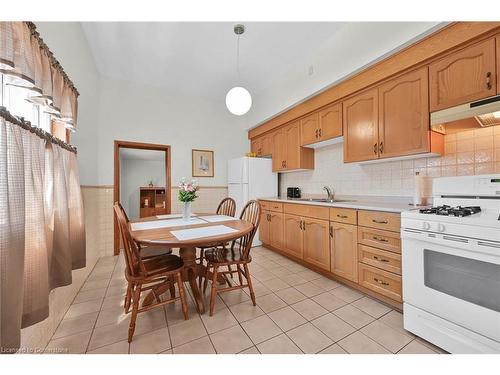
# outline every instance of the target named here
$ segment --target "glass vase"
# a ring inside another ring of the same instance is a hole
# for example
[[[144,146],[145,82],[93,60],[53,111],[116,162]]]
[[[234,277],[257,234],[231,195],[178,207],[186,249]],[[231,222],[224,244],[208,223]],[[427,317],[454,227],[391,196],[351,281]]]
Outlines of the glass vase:
[[[185,221],[189,221],[191,216],[191,202],[184,202],[183,211],[183,220]]]

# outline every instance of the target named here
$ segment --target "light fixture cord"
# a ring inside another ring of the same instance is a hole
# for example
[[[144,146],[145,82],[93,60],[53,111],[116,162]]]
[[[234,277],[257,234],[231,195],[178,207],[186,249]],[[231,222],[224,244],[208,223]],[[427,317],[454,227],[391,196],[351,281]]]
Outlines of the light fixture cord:
[[[237,79],[239,85],[240,83],[240,77],[239,60],[239,50],[240,38],[240,34],[238,34],[237,37],[237,70]]]

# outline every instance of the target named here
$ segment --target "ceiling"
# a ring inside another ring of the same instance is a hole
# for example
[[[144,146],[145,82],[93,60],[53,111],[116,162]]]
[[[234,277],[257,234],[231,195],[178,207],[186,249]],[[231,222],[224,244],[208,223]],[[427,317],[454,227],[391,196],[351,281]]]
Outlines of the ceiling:
[[[147,150],[142,149],[124,148],[120,148],[120,160],[136,160],[159,161],[165,161],[165,151]]]
[[[343,56],[352,59],[363,51],[372,51],[378,30],[382,38],[388,38],[387,23],[303,22],[245,22],[246,31],[240,38],[240,81],[238,81],[236,67],[236,36],[233,32],[234,23],[216,22],[83,22],[82,26],[100,74],[115,79],[124,80],[206,96],[219,97],[239,82],[255,95],[267,89],[277,76],[281,76],[298,64],[303,64],[305,72],[312,58],[321,52],[323,46],[331,56]],[[415,34],[434,27],[436,23],[394,23],[394,32],[400,37],[388,46],[394,48],[415,36]],[[367,35],[353,46],[347,35],[354,28],[360,34]],[[403,33],[407,24],[407,33]],[[304,80],[308,78],[304,73]]]

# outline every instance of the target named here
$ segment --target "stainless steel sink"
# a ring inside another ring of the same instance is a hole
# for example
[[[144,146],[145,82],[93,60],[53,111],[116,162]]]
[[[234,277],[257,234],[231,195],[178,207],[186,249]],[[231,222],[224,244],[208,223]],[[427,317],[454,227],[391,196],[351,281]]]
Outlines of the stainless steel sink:
[[[335,199],[331,200],[326,198],[297,198],[293,200],[302,201],[316,202],[323,203],[334,203],[347,202],[351,202],[351,200],[343,200]]]

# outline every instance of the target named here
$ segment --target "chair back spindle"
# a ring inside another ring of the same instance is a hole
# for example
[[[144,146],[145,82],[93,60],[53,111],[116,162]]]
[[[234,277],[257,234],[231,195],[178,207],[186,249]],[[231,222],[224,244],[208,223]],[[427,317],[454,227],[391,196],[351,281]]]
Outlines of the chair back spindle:
[[[253,239],[258,228],[260,223],[260,203],[255,200],[250,200],[245,206],[240,216],[240,219],[251,223],[253,226],[252,230],[247,234],[238,240],[237,240],[242,258],[246,260],[249,258],[250,251],[252,244]],[[233,249],[235,243],[233,241]]]
[[[235,200],[229,197],[227,197],[221,201],[217,209],[216,214],[218,215],[222,215],[234,217],[235,215],[236,208],[236,204]]]
[[[126,263],[127,273],[132,276],[137,276],[146,271],[141,258],[139,249],[137,245],[133,239],[130,232],[126,215],[123,210],[123,209],[117,201],[114,205],[114,209],[118,222],[124,248],[123,252],[125,257]]]

